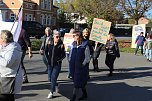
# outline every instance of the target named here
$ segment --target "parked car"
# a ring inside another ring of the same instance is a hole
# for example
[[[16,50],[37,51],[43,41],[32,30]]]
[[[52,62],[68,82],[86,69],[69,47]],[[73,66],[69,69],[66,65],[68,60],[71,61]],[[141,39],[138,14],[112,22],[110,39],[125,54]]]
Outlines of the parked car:
[[[71,28],[60,28],[59,31],[61,33],[61,37],[65,37],[64,36],[65,33],[69,33],[70,29]]]
[[[43,35],[44,37],[45,32],[45,28],[43,27],[44,26],[39,23],[40,22],[33,21],[23,21],[23,25],[22,26],[27,32],[27,34],[28,32],[31,37],[36,37],[34,38],[40,39]]]

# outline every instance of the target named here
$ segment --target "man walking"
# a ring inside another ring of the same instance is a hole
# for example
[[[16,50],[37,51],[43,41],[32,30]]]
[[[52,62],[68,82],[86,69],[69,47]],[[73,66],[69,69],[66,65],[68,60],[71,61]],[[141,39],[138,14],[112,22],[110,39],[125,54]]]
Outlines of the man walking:
[[[32,54],[31,44],[30,39],[28,33],[25,33],[27,32],[23,29],[22,29],[19,37],[18,42],[20,45],[22,49],[22,50],[21,64],[20,65],[23,70],[23,83],[28,83],[29,82],[28,79],[25,67],[24,68],[24,64],[23,61],[26,54],[26,50],[28,50],[29,58],[32,58],[33,55]]]

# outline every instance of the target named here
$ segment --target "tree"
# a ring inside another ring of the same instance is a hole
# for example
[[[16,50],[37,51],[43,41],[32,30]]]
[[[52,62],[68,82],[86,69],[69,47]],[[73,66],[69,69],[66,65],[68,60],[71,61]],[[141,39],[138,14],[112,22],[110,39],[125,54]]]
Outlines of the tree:
[[[136,21],[136,24],[138,24],[138,22],[139,18],[145,16],[145,13],[151,8],[152,2],[151,0],[120,0],[120,7],[124,12],[124,13]]]
[[[115,23],[119,21],[121,20],[119,19],[123,19],[124,15],[120,12],[122,11],[118,11],[116,8],[118,4],[118,1],[120,0],[68,0],[68,1],[71,6],[72,9],[73,7],[73,11],[75,11],[76,13],[76,11],[80,13],[80,15],[83,15],[87,17],[88,19],[88,24],[91,24],[93,20],[93,18],[101,18],[112,22]],[[69,2],[70,1],[72,2]]]
[[[58,15],[58,20],[57,20],[60,27],[63,26],[66,21],[65,14],[64,16],[64,11],[61,10]]]
[[[58,0],[54,0],[54,6],[58,7],[59,6],[58,3],[59,5]]]
[[[59,8],[63,10],[64,11],[65,11],[65,7],[63,6],[65,6],[63,2],[63,0],[60,0],[59,4]]]

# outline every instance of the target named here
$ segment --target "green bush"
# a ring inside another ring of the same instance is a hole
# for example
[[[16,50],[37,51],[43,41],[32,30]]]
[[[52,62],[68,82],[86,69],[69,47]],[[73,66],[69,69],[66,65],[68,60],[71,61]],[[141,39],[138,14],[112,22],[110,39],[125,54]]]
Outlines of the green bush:
[[[34,51],[38,51],[40,49],[42,41],[39,39],[34,39],[31,41],[32,45],[32,50]]]
[[[120,52],[133,53],[134,53],[135,49],[133,48],[120,48]]]
[[[119,41],[119,44],[120,52],[133,53],[134,53],[134,51],[135,49],[129,47],[132,45],[127,45],[132,43],[130,41],[129,43],[125,41]],[[35,51],[39,51],[39,50],[41,46],[42,41],[39,39],[33,39],[32,42],[32,50]],[[104,46],[102,50],[104,51],[105,47],[104,49]]]

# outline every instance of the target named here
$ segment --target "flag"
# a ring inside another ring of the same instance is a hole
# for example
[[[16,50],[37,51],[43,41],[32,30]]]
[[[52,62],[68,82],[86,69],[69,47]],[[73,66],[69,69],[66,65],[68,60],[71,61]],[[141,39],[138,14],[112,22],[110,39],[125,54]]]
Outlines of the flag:
[[[22,29],[22,21],[23,15],[22,17],[23,13],[22,15],[23,11],[22,6],[19,11],[18,18],[19,19],[15,22],[14,23],[14,24],[11,31],[13,35],[14,41],[17,42]]]

